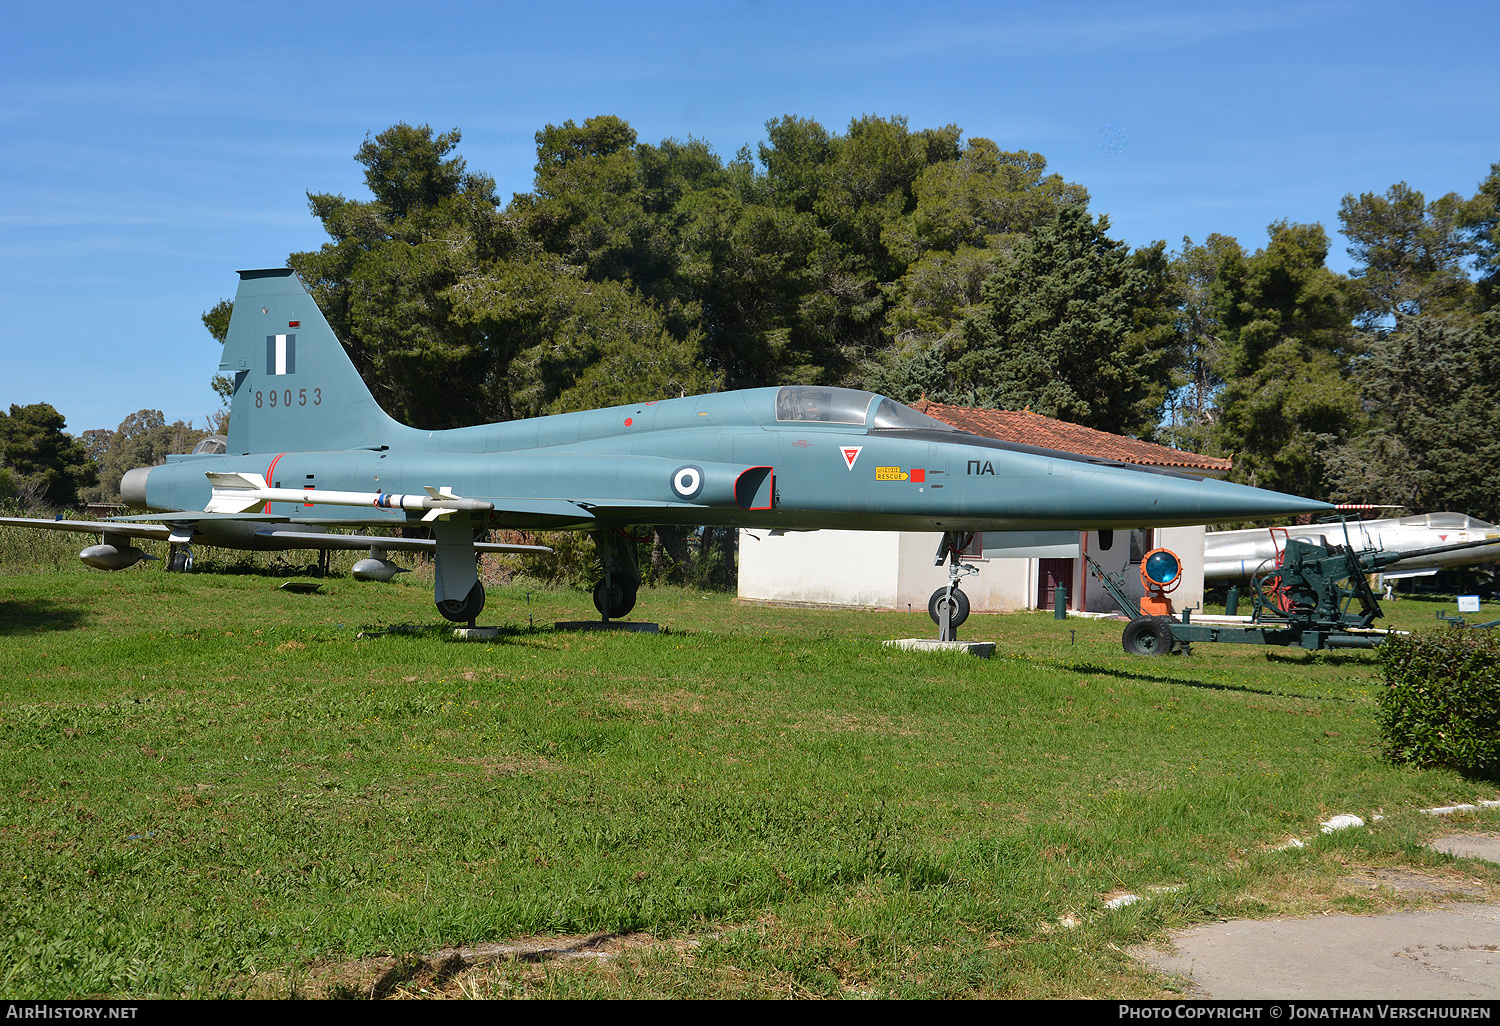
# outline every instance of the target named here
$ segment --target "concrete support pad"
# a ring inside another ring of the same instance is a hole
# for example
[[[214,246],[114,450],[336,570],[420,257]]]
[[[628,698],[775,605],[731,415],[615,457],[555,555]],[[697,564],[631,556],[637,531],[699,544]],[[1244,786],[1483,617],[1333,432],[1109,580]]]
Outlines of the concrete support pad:
[[[486,641],[493,640],[499,636],[500,628],[492,626],[488,627],[475,627],[471,628],[465,627],[453,629],[453,635],[456,640],[469,641]]]
[[[900,639],[881,642],[885,646],[894,646],[903,650],[916,651],[966,652],[981,658],[988,658],[995,652],[996,644],[992,642],[939,641],[931,639]]]
[[[648,633],[659,633],[659,625],[655,623],[620,621],[572,621],[568,622],[555,622],[555,628],[560,631],[618,631]]]

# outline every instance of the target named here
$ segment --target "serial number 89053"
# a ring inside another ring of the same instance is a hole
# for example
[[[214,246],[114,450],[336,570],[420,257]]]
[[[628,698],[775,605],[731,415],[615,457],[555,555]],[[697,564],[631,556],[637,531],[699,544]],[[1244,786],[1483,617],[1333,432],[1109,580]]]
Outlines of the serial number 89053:
[[[255,408],[270,407],[291,407],[294,403],[293,393],[289,388],[279,392],[275,389],[263,392],[258,389],[254,394]],[[314,405],[321,405],[321,388],[315,387],[310,390],[306,388],[299,389],[295,398],[295,404],[299,406]]]

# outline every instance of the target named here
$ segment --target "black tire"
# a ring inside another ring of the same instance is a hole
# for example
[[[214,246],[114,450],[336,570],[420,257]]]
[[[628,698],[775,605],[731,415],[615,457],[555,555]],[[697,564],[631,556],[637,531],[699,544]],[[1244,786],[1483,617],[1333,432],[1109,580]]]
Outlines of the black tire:
[[[457,623],[467,623],[477,619],[485,604],[485,593],[482,583],[476,581],[465,600],[443,600],[435,603],[438,611],[445,619]]]
[[[1168,621],[1154,617],[1140,617],[1130,622],[1125,629],[1122,638],[1122,647],[1127,654],[1151,657],[1164,655],[1173,650],[1175,639]]]
[[[167,567],[168,572],[187,573],[191,567],[191,556],[185,551],[180,549],[173,551],[170,555]]]
[[[594,605],[601,615],[611,619],[621,618],[627,615],[635,607],[639,583],[633,579],[612,574],[609,580],[608,597],[606,601],[606,583],[603,579],[596,583],[593,593]]]
[[[951,626],[956,628],[965,622],[970,612],[970,603],[968,598],[962,591],[955,587],[952,592],[953,609],[952,613]],[[943,621],[942,616],[948,601],[949,589],[940,587],[929,599],[928,610],[930,618],[941,627]]]

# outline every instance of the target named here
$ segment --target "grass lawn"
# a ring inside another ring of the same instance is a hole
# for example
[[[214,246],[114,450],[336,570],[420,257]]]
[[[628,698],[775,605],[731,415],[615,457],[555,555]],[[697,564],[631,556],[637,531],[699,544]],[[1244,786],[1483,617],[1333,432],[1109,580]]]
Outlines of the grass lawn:
[[[1373,719],[1380,678],[1375,655],[1198,645],[1192,655],[1141,660],[1120,651],[1121,623],[1032,614],[974,616],[962,636],[999,642],[996,659],[896,652],[879,641],[934,633],[926,614],[773,609],[676,589],[645,589],[633,618],[660,621],[661,635],[555,633],[553,621],[594,618],[588,595],[572,589],[494,587],[482,621],[508,627],[494,644],[455,643],[437,631],[429,584],[409,575],[384,586],[335,577],[313,596],[277,591],[278,578],[231,573],[4,571],[0,561],[0,997],[415,994],[490,996],[1169,997],[1171,985],[1123,953],[1178,926],[1223,918],[1396,908],[1413,899],[1361,883],[1370,870],[1397,868],[1495,890],[1500,870],[1426,851],[1423,839],[1454,827],[1417,810],[1496,796],[1495,784],[1382,763]],[[443,948],[604,932],[621,953],[610,958],[443,964]],[[1387,605],[1395,626],[1428,629],[1441,603],[1409,599]],[[1364,816],[1370,827],[1321,836],[1318,822],[1340,812]],[[1104,903],[1127,891],[1147,899],[1112,911]],[[387,634],[390,624],[426,624],[434,630]]]

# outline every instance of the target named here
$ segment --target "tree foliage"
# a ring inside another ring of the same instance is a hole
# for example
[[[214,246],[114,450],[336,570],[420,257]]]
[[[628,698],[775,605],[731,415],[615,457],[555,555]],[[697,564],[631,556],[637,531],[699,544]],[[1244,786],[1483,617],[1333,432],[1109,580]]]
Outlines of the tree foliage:
[[[1475,248],[1462,230],[1469,205],[1455,192],[1428,203],[1422,193],[1401,182],[1390,187],[1383,196],[1370,193],[1344,196],[1339,214],[1343,234],[1352,242],[1348,253],[1359,263],[1352,273],[1349,291],[1354,310],[1362,325],[1372,329],[1391,317],[1399,329],[1408,318],[1454,310],[1468,302],[1474,286],[1465,272],[1465,264]]]
[[[1325,266],[1329,242],[1323,226],[1282,222],[1270,225],[1268,246],[1248,256],[1238,246],[1220,245],[1213,301],[1221,335],[1220,373],[1226,383],[1219,394],[1219,415],[1210,444],[1234,460],[1232,478],[1250,484],[1317,498],[1328,495],[1323,456],[1360,425],[1361,413],[1356,391],[1348,378],[1348,366],[1356,351],[1344,279]]]
[[[981,306],[968,317],[954,357],[947,365],[948,387],[931,396],[949,401],[959,398],[976,405],[1014,409],[1026,407],[1043,414],[1113,432],[1144,433],[1154,426],[1166,395],[1165,381],[1175,338],[1170,324],[1173,288],[1162,243],[1132,254],[1124,244],[1107,237],[1108,218],[1094,218],[1080,207],[1063,208],[1001,258],[995,273],[981,287]]]
[[[1429,314],[1406,320],[1404,329],[1375,339],[1356,368],[1355,381],[1370,415],[1370,426],[1333,457],[1334,495],[1341,500],[1398,503],[1417,513],[1454,509],[1493,522],[1500,518],[1500,315],[1492,311],[1475,320]]]
[[[85,433],[97,475],[97,483],[83,490],[82,497],[89,502],[116,503],[121,501],[120,482],[126,472],[134,468],[154,466],[163,463],[168,454],[190,452],[194,446],[211,432],[181,421],[168,424],[161,410],[142,409],[124,419],[114,431],[96,429]]]
[[[94,483],[96,472],[84,443],[65,433],[65,418],[53,407],[45,402],[27,405],[11,405],[8,414],[0,410],[0,497],[26,505],[58,509],[79,506],[79,489]]]
[[[1480,183],[1477,193],[1466,205],[1461,218],[1461,226],[1467,235],[1475,257],[1475,268],[1478,278],[1475,293],[1475,305],[1480,312],[1494,310],[1500,297],[1500,162],[1491,165],[1489,175]]]
[[[1173,255],[1169,263],[1177,302],[1174,312],[1176,351],[1163,422],[1156,433],[1159,442],[1189,451],[1206,452],[1211,447],[1220,412],[1218,404],[1226,363],[1225,330],[1220,318],[1218,286],[1226,263],[1243,258],[1243,252],[1234,238],[1212,233],[1201,246],[1184,237],[1182,252]]]

